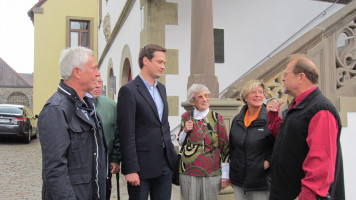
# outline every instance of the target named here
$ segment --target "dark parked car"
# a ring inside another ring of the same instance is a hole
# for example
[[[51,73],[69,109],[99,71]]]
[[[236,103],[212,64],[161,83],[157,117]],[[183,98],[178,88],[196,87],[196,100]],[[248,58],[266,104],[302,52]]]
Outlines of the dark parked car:
[[[21,105],[5,104],[0,104],[0,137],[19,137],[26,143],[30,143],[32,137],[37,138],[38,134],[37,123],[37,115],[33,117],[32,111],[26,106]]]

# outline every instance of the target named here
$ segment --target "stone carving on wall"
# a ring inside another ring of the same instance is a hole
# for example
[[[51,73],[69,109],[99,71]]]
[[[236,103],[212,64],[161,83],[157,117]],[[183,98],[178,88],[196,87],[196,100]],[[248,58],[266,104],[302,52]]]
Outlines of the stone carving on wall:
[[[283,84],[282,80],[284,75],[285,69],[274,76],[272,79],[265,81],[266,85],[269,90],[267,92],[269,93],[265,95],[267,99],[272,97],[276,99],[278,100],[276,101],[284,101],[288,103],[287,106],[291,100],[289,96],[283,92]],[[281,107],[282,109],[282,107],[287,104],[283,104]]]
[[[103,24],[103,31],[106,41],[108,41],[111,35],[111,30],[110,17],[109,13],[104,17]]]
[[[336,78],[337,76],[336,85],[337,89],[339,93],[347,96],[354,95],[354,88],[356,84],[356,18],[350,24],[342,29],[337,35],[337,39],[336,60]]]

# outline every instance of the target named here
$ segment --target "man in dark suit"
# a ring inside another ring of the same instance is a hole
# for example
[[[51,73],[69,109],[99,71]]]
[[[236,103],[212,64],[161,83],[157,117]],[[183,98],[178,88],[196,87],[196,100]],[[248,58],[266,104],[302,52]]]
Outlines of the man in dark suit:
[[[122,172],[125,176],[127,183],[128,191],[130,199],[148,199],[148,194],[152,200],[158,199],[163,200],[167,200],[171,198],[172,184],[172,172],[177,162],[177,155],[174,149],[170,134],[170,128],[168,120],[168,106],[165,87],[155,79],[161,78],[166,62],[166,49],[157,45],[152,44],[148,44],[140,50],[139,59],[139,65],[141,69],[141,73],[133,80],[121,87],[118,95],[117,116],[122,155]]]

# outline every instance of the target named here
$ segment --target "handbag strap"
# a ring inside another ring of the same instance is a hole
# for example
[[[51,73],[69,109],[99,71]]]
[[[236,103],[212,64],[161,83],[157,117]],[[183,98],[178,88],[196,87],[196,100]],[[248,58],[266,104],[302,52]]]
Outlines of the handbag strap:
[[[187,133],[181,148],[180,151],[180,155],[182,153],[184,145],[185,147],[187,140],[187,139],[189,135],[192,131],[191,130],[187,132],[189,133]],[[190,118],[193,119],[194,115],[194,109],[190,111]]]

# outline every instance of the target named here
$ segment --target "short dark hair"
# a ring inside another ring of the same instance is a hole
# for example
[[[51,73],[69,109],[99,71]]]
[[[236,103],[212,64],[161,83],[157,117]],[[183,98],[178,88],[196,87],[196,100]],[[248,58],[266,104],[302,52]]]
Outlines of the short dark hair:
[[[296,74],[300,73],[304,73],[308,80],[310,80],[313,84],[317,84],[318,83],[319,75],[319,71],[313,62],[304,55],[302,54],[296,54],[289,56],[289,61],[296,60],[295,64],[293,68],[293,73]]]
[[[138,61],[140,69],[144,68],[143,67],[143,58],[146,57],[151,61],[154,56],[154,53],[157,51],[166,52],[166,49],[158,45],[154,44],[149,44],[140,49],[140,51]]]

